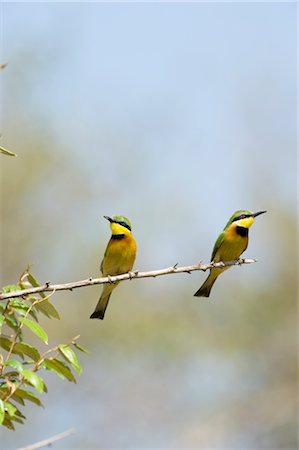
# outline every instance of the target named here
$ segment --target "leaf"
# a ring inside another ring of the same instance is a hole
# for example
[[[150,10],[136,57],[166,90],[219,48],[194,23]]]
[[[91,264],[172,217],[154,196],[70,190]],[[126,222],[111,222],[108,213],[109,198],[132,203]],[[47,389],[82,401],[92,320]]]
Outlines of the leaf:
[[[2,423],[2,425],[6,427],[11,430],[14,430],[15,428],[10,418],[6,415]]]
[[[39,360],[40,359],[40,355],[37,349],[33,347],[28,344],[24,343],[16,343],[14,347],[14,352],[18,352],[19,353],[24,354],[32,358],[35,362]]]
[[[22,418],[18,417],[16,415],[14,416],[10,419],[18,423],[23,424],[24,424],[24,420],[23,422]]]
[[[9,307],[15,308],[19,308],[28,310],[29,306],[23,301],[19,298],[11,298],[9,302]]]
[[[2,364],[4,367],[8,366],[12,367],[18,371],[19,373],[23,373],[23,365],[17,360],[11,359]]]
[[[5,316],[1,314],[0,315],[0,328],[2,326],[5,320]]]
[[[3,423],[5,416],[4,402],[0,399],[0,426]]]
[[[79,375],[81,374],[82,370],[82,369],[76,354],[75,353],[69,346],[64,344],[65,345],[59,345],[59,351],[62,355],[73,367]]]
[[[4,337],[0,337],[0,348],[1,346],[4,350],[9,351],[9,350],[11,346],[11,341],[8,339]]]
[[[8,416],[13,417],[15,414],[17,410],[17,408],[9,402],[4,402],[4,406],[5,410],[10,415]]]
[[[20,318],[20,321],[23,323],[45,343],[48,344],[48,338],[47,334],[41,326],[37,323],[32,321],[32,320],[25,318]]]
[[[11,342],[10,340],[4,337],[0,337],[0,348],[1,346],[4,350],[9,351],[10,348],[12,343]],[[17,349],[19,348],[15,348],[20,344],[15,344],[13,349],[12,352],[13,353],[18,355],[22,357],[24,357],[23,356],[22,352]]]
[[[27,274],[27,279],[33,288],[34,287],[38,287],[40,286],[40,282],[30,273]],[[46,294],[44,292],[40,292],[39,294],[42,298],[46,298]]]
[[[23,406],[25,405],[25,404],[24,400],[15,393],[11,396],[12,399],[17,402]]]
[[[22,414],[20,410],[16,407],[14,408],[16,408],[15,415],[16,416],[20,417],[21,418],[26,419],[26,416]]]
[[[76,380],[74,376],[69,368],[65,363],[55,358],[52,359],[45,359],[43,364],[46,369],[56,372],[62,379],[66,379],[72,382],[76,383]]]
[[[42,406],[42,404],[40,400],[30,391],[24,389],[20,389],[20,388],[16,390],[12,397],[13,399],[15,395],[22,399],[24,399],[32,402],[39,406]]]
[[[8,292],[18,291],[20,289],[18,285],[7,285],[3,287],[2,288],[2,293],[10,293]]]
[[[9,316],[6,316],[6,320],[5,321],[7,326],[8,326],[14,330],[15,332],[18,329],[19,325],[19,324],[14,314],[13,314]]]
[[[44,390],[44,383],[43,379],[34,372],[26,369],[23,369],[23,374],[26,381],[30,384],[40,393],[42,393]]]
[[[77,349],[82,352],[87,353],[88,353],[88,350],[87,350],[75,342],[72,342],[72,345]]]
[[[45,315],[49,318],[51,318],[52,317],[60,320],[60,316],[58,312],[52,303],[48,300],[43,300],[35,305],[35,308]]]

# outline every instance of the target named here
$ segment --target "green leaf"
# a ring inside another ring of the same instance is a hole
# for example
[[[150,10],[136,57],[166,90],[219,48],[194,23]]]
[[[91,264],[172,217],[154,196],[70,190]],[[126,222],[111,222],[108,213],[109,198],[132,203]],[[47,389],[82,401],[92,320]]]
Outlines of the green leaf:
[[[48,300],[44,300],[34,305],[36,306],[34,307],[50,319],[52,317],[60,320],[60,316],[58,312],[52,303]]]
[[[44,390],[44,382],[41,377],[38,376],[35,372],[25,369],[23,369],[23,374],[26,381],[30,384],[40,393],[42,393]]]
[[[22,418],[18,417],[16,415],[12,417],[11,420],[21,424],[24,424],[24,420],[23,422]]]
[[[24,389],[20,389],[20,388],[16,390],[12,397],[13,399],[15,395],[22,399],[24,399],[32,402],[39,406],[42,406],[42,404],[40,400],[30,391]]]
[[[0,348],[1,346],[4,350],[9,351],[9,350],[11,346],[11,341],[8,339],[4,337],[0,337]]]
[[[19,324],[14,314],[13,314],[9,316],[6,316],[6,321],[5,319],[6,325],[7,325],[15,331],[18,329],[19,325]]]
[[[14,351],[19,353],[24,354],[28,356],[34,360],[35,362],[39,360],[40,359],[40,355],[37,349],[33,347],[28,344],[22,343],[16,343],[14,347]]]
[[[30,273],[28,273],[27,278],[27,279],[32,286],[33,287],[39,287],[40,285],[39,281]],[[47,295],[43,292],[40,292],[39,295],[43,298],[47,297],[45,296]]]
[[[66,379],[72,382],[76,383],[76,380],[74,376],[69,368],[65,363],[55,358],[51,359],[45,359],[43,364],[46,369],[49,370],[56,372],[62,379]]]
[[[7,293],[16,291],[20,290],[20,289],[18,285],[7,285],[3,287],[2,288],[2,293]]]
[[[2,425],[6,427],[11,430],[14,430],[15,428],[10,418],[6,415],[2,423]]]
[[[25,318],[20,318],[20,321],[23,323],[44,342],[47,344],[48,344],[48,338],[47,334],[41,326],[37,323],[32,321],[32,320]]]
[[[0,315],[0,326],[1,328],[5,320],[5,316],[1,314]]]
[[[25,404],[24,400],[15,393],[11,396],[11,400],[12,399],[23,406],[25,405]]]
[[[17,410],[17,408],[9,402],[4,402],[4,406],[5,410],[10,415],[8,416],[13,417],[15,414]]]
[[[16,408],[15,415],[16,416],[20,417],[21,418],[26,419],[26,416],[22,414],[20,410],[16,407],[14,408]]]
[[[81,374],[82,370],[81,366],[75,353],[69,346],[64,344],[65,345],[59,345],[59,351],[62,355],[74,368],[79,375]]]
[[[26,311],[29,307],[28,304],[23,301],[19,298],[14,298],[9,301],[9,307],[15,308],[19,308],[26,309]]]
[[[19,373],[23,373],[23,365],[17,360],[11,359],[2,364],[4,367],[8,366],[12,367],[18,371]]]
[[[72,345],[77,349],[82,352],[87,353],[88,353],[88,350],[87,350],[75,342],[72,342]]]
[[[3,423],[5,416],[4,402],[0,399],[0,426]]]

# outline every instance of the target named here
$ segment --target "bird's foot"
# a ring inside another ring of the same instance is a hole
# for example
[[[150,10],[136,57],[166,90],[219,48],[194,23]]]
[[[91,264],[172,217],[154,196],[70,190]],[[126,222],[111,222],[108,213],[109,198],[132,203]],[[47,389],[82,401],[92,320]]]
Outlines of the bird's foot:
[[[244,258],[240,258],[237,260],[237,264],[240,265],[244,264],[245,260]]]
[[[129,278],[130,280],[134,278],[138,275],[139,271],[137,270],[133,271],[128,272]]]
[[[108,280],[110,284],[115,284],[116,282],[111,279],[113,278],[109,275],[107,275]]]

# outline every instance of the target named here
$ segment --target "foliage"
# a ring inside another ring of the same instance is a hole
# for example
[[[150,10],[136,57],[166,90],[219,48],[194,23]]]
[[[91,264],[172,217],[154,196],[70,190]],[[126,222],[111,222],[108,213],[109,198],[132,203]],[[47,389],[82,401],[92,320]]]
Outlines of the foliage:
[[[0,424],[14,431],[14,423],[23,424],[26,417],[21,410],[30,402],[42,407],[42,403],[38,395],[48,391],[41,374],[45,370],[55,372],[61,379],[76,383],[75,377],[71,369],[74,369],[79,376],[82,370],[76,354],[74,350],[85,351],[76,341],[79,335],[67,342],[48,349],[40,350],[36,345],[31,343],[30,337],[34,338],[33,333],[44,345],[48,345],[48,335],[38,320],[41,314],[49,318],[60,319],[58,311],[48,299],[53,293],[47,296],[42,292],[39,294],[9,299],[6,303],[0,301]],[[7,292],[39,286],[39,283],[27,268],[16,285],[5,286],[1,292]],[[29,331],[28,336],[29,342],[24,340],[24,331],[27,327]]]

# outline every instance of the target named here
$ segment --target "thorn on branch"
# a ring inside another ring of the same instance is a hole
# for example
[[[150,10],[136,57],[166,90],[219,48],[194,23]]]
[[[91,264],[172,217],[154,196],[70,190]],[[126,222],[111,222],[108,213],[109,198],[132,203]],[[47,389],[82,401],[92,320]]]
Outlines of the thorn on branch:
[[[178,266],[178,263],[177,263],[173,265],[173,269],[176,270]]]

